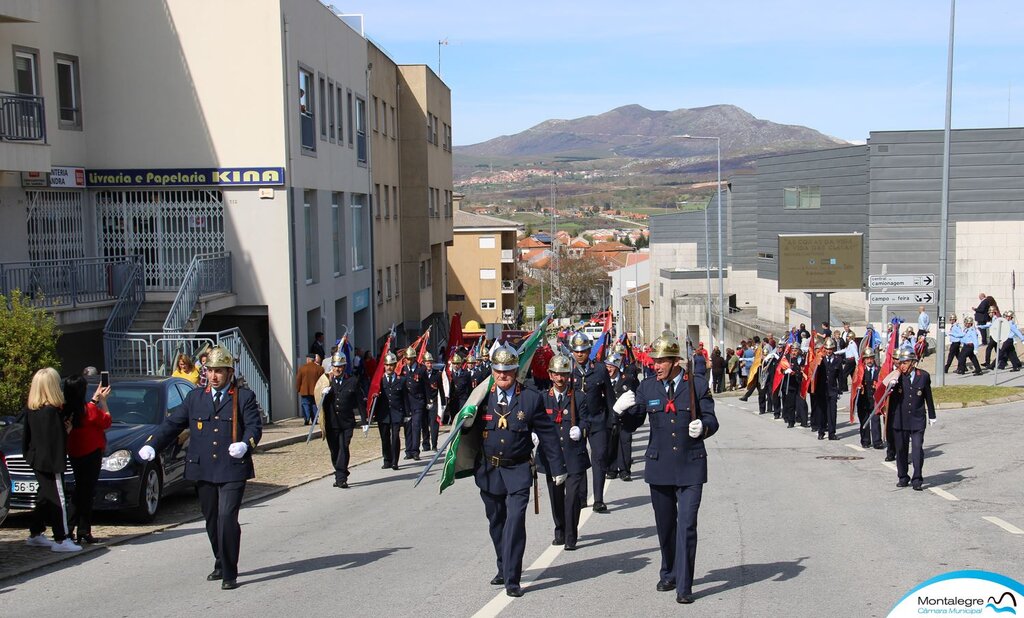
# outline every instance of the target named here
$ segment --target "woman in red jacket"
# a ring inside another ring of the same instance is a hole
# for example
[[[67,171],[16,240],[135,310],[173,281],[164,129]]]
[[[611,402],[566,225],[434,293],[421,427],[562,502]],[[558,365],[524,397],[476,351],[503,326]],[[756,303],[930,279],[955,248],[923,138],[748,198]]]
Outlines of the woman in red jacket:
[[[99,542],[91,533],[92,514],[95,490],[100,472],[102,459],[106,444],[105,431],[113,424],[106,403],[111,388],[98,386],[90,401],[86,403],[87,382],[83,376],[74,375],[64,379],[63,392],[65,401],[64,414],[71,422],[71,431],[68,437],[67,454],[74,473],[76,484],[73,496],[75,515],[72,527],[77,528],[78,544]]]

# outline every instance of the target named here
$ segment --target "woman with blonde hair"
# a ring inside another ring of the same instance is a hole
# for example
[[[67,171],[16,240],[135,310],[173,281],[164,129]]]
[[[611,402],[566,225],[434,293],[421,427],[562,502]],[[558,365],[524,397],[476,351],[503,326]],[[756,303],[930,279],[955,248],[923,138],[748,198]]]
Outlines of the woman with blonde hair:
[[[194,385],[198,384],[200,376],[199,370],[192,361],[191,357],[183,353],[179,353],[175,362],[175,369],[171,376],[190,381]]]
[[[82,549],[69,538],[67,503],[65,497],[63,475],[67,464],[66,445],[70,423],[65,420],[62,411],[64,400],[60,377],[55,369],[48,367],[39,370],[34,374],[31,384],[24,418],[23,449],[24,458],[34,472],[38,482],[36,501],[30,524],[30,535],[26,543],[31,546],[47,547],[56,552],[76,552]],[[48,524],[53,529],[53,540],[48,539],[44,533]]]

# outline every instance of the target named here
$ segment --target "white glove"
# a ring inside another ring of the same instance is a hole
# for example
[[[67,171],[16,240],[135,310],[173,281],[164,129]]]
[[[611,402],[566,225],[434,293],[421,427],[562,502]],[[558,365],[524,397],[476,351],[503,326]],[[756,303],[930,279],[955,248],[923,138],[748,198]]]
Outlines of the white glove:
[[[553,479],[556,486],[561,486],[567,478],[567,474],[562,474],[554,477]]]
[[[698,438],[703,431],[703,424],[700,419],[696,419],[689,424],[688,429],[689,436],[692,438]]]
[[[150,461],[154,460],[156,453],[153,447],[148,445],[144,445],[138,452],[139,458],[144,461]]]
[[[613,410],[619,415],[623,414],[628,409],[634,406],[636,402],[635,394],[631,390],[627,390],[619,397],[613,405]]]
[[[362,426],[362,431],[365,437],[369,430],[369,425],[367,424]]]
[[[935,425],[937,421],[937,419],[928,419],[928,422],[929,426]]]
[[[322,395],[325,396],[331,391],[331,387],[329,386],[328,386],[322,389]]]
[[[539,445],[540,441],[538,435],[534,432],[532,432],[531,435],[533,445],[536,447]]]
[[[245,442],[237,442],[229,445],[228,451],[230,456],[237,459],[243,457],[249,448]]]
[[[784,374],[788,375],[793,373],[793,370],[791,369],[786,369],[784,372]]]
[[[572,426],[569,431],[569,436],[572,440],[577,441],[581,440],[582,432],[578,426]]]

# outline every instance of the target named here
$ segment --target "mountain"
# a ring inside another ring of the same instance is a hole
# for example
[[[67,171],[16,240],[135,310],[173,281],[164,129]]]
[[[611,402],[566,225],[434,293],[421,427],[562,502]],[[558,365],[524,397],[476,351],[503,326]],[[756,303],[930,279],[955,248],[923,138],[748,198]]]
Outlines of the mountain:
[[[514,135],[502,136],[477,144],[455,147],[454,153],[466,163],[489,159],[558,159],[565,160],[627,158],[633,159],[660,158],[714,157],[714,144],[706,140],[682,139],[681,135],[720,136],[723,157],[733,161],[771,154],[838,147],[848,143],[803,126],[780,124],[758,118],[734,105],[719,105],[670,111],[650,110],[634,103],[601,114],[568,120],[548,120]]]

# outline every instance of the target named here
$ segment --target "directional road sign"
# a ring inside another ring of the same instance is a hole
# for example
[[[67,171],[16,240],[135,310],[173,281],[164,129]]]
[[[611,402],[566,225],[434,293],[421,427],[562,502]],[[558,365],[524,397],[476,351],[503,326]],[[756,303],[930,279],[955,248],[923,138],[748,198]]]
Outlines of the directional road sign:
[[[873,305],[912,305],[933,304],[937,301],[934,293],[930,291],[909,291],[911,292],[891,293],[869,292],[869,303]]]
[[[893,274],[889,275],[870,275],[868,281],[869,288],[874,289],[897,289],[930,287],[934,286],[936,278],[934,274]]]

